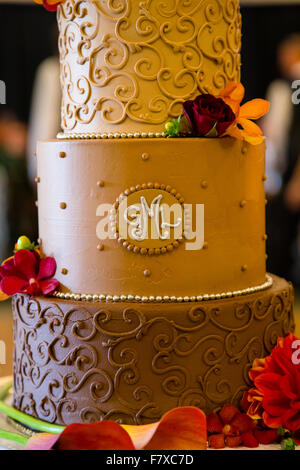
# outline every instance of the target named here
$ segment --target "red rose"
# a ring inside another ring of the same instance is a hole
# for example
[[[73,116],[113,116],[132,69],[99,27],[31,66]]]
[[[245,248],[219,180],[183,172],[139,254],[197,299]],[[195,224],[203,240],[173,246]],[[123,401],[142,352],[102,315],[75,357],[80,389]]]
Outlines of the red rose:
[[[223,135],[229,126],[235,121],[236,117],[230,106],[225,103],[222,98],[217,98],[210,94],[204,94],[199,96],[194,100],[186,101],[183,105],[184,114],[188,120],[194,134],[201,136],[207,136],[213,132],[215,137]]]

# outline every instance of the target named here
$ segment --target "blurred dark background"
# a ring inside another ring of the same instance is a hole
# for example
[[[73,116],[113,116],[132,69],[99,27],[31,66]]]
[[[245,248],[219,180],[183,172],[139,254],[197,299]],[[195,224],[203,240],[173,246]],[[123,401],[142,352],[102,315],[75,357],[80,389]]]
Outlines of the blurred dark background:
[[[0,79],[5,81],[7,88],[7,107],[14,112],[17,118],[26,123],[28,122],[32,91],[36,69],[41,62],[52,54],[53,50],[52,37],[52,30],[56,23],[56,14],[48,12],[43,8],[33,4],[23,5],[16,5],[0,4]]]
[[[277,50],[279,45],[285,38],[291,34],[300,32],[300,5],[286,5],[284,0],[281,6],[260,6],[242,7],[243,23],[242,56],[242,81],[246,87],[246,98],[250,99],[258,97],[264,97],[269,84],[275,79],[281,76],[277,64]]]

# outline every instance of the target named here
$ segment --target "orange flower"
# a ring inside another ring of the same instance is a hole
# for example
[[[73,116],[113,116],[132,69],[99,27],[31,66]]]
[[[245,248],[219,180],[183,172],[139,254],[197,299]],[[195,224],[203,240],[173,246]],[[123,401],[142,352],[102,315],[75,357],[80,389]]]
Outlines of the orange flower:
[[[59,4],[64,2],[66,0],[34,0],[34,2],[40,5],[42,5],[49,11],[56,11]]]
[[[269,110],[270,104],[268,101],[261,99],[254,99],[242,105],[241,104],[245,94],[245,90],[242,83],[228,82],[224,90],[220,93],[218,97],[222,98],[224,102],[230,106],[236,116],[235,122],[227,129],[226,134],[240,140],[244,140],[254,145],[257,145],[265,141],[260,127],[252,121],[260,118],[266,114]]]
[[[59,435],[47,434],[40,434],[36,435],[29,440],[26,446],[26,450],[206,450],[207,444],[207,437],[206,418],[203,412],[197,408],[193,407],[182,407],[171,410],[162,417],[160,421],[152,424],[136,426],[126,425],[120,425],[116,423],[108,421],[104,421],[100,423],[86,424],[74,424],[67,426],[63,432]]]

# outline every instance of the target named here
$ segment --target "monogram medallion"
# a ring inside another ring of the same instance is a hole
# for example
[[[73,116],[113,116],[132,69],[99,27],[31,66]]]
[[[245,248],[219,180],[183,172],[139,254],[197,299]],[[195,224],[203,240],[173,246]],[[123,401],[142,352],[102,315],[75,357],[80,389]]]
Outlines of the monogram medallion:
[[[130,251],[146,255],[157,255],[171,252],[180,245],[184,238],[184,200],[180,193],[169,185],[154,183],[138,185],[126,190],[121,194],[116,202],[114,212],[111,218],[112,227],[119,242],[121,244]]]

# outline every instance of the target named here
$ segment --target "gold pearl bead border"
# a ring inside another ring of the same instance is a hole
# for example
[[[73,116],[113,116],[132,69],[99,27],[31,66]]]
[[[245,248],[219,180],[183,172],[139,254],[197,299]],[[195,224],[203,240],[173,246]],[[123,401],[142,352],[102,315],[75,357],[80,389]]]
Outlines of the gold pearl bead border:
[[[144,138],[148,139],[157,138],[168,138],[169,136],[164,132],[141,132],[125,133],[126,132],[121,133],[117,132],[113,133],[110,132],[106,133],[69,133],[71,134],[59,133],[57,135],[57,139],[62,140],[94,140],[117,139],[137,139]]]
[[[156,248],[152,248],[140,247],[137,245],[119,237],[119,233],[117,227],[117,212],[121,201],[132,194],[152,189],[162,190],[172,195],[180,204],[183,208],[185,201],[181,194],[172,186],[164,184],[148,182],[136,185],[126,189],[121,193],[114,203],[110,218],[110,223],[114,238],[117,239],[118,243],[129,251],[131,251],[135,254],[148,255],[156,255],[156,256],[170,252],[179,247],[181,243],[183,243],[184,239],[177,239],[162,247]]]
[[[24,425],[18,422],[17,422],[13,419],[8,417],[7,420],[8,424],[15,428],[17,431],[26,437],[32,437],[38,434],[39,433],[32,430]]]
[[[84,301],[93,302],[127,302],[125,301],[141,303],[159,303],[163,302],[167,303],[172,302],[181,303],[196,302],[200,302],[214,300],[218,300],[242,296],[259,292],[266,290],[273,286],[273,280],[271,276],[267,275],[266,278],[266,282],[261,285],[231,292],[227,292],[216,294],[207,294],[195,296],[185,296],[181,297],[171,296],[156,296],[124,295],[84,294],[65,293],[55,292],[51,295],[54,297],[66,300]]]

